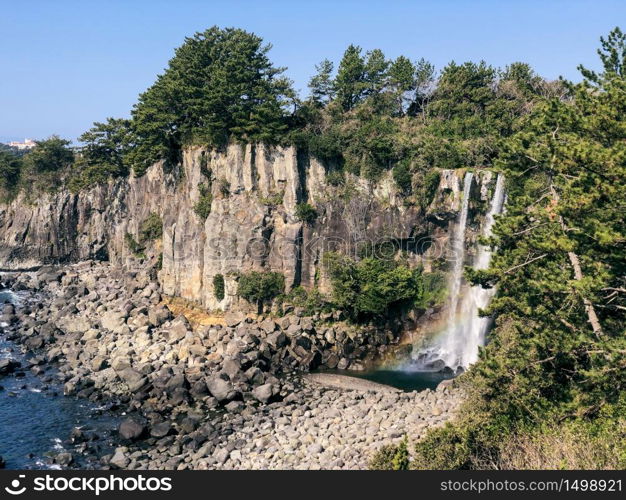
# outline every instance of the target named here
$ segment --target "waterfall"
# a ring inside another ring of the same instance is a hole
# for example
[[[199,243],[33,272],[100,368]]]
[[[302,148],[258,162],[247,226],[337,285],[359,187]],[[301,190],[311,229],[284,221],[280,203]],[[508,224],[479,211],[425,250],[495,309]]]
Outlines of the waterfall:
[[[462,206],[450,244],[452,249],[454,261],[449,284],[449,298],[447,323],[444,331],[434,339],[431,345],[424,347],[417,352],[416,366],[417,370],[440,370],[446,367],[456,372],[467,367],[477,361],[479,349],[485,342],[485,338],[489,325],[489,318],[482,318],[478,316],[479,309],[484,309],[489,303],[494,293],[494,289],[485,289],[480,286],[464,287],[463,275],[465,256],[465,234],[470,190],[472,182],[472,173],[467,173],[465,177]],[[494,222],[494,216],[502,211],[504,200],[504,176],[498,175],[494,192],[482,229],[482,236],[487,237],[491,236]],[[489,247],[480,244],[473,266],[476,269],[486,269],[489,265],[491,254]]]
[[[491,319],[487,317],[479,317],[479,310],[487,307],[495,292],[495,288],[486,288],[479,285],[470,287],[463,298],[460,315],[461,324],[457,328],[461,330],[463,340],[461,354],[459,358],[459,366],[466,368],[478,360],[479,347],[484,345],[487,332],[489,328]],[[501,213],[504,201],[504,179],[503,175],[498,175],[490,209],[486,215],[482,230],[482,237],[491,237],[496,214]],[[483,245],[479,245],[477,256],[473,263],[473,268],[478,270],[488,268],[490,263],[492,253],[490,247]]]

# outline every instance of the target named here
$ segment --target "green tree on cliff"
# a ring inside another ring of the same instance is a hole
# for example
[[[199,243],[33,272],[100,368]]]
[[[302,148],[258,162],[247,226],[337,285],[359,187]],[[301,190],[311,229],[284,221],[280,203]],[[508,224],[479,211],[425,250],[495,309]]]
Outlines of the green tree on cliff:
[[[58,172],[70,166],[74,159],[74,153],[69,147],[70,141],[62,139],[55,134],[47,139],[36,142],[36,146],[24,157],[26,167],[33,173]]]
[[[312,101],[318,106],[327,104],[334,96],[333,80],[332,75],[334,68],[333,62],[325,58],[320,64],[315,66],[316,70],[316,74],[309,80],[309,86]]]
[[[92,128],[80,136],[78,140],[84,144],[82,155],[87,165],[99,167],[106,175],[117,176],[128,174],[127,156],[133,143],[130,125],[130,120],[124,119],[107,118],[105,123],[95,122]]]
[[[28,187],[28,195],[41,191],[50,191],[62,186],[74,161],[75,157],[73,150],[69,147],[70,141],[62,139],[58,136],[54,135],[44,140],[36,141],[36,146],[24,156],[20,176],[20,187]]]
[[[16,187],[19,180],[21,169],[21,159],[11,151],[0,149],[0,195],[3,199],[12,194]]]
[[[364,59],[361,53],[361,48],[351,44],[346,50],[340,63],[335,81],[335,86],[336,98],[346,112],[352,109],[363,100],[367,86],[366,81],[366,68]]]
[[[166,70],[148,90],[141,94],[132,114],[137,143],[132,160],[137,171],[141,173],[153,162],[159,159],[177,161],[181,146],[186,144],[198,143],[216,147],[222,146],[231,140],[246,142],[276,142],[287,128],[285,107],[293,96],[290,81],[281,76],[283,69],[275,67],[267,56],[272,45],[265,45],[260,37],[240,29],[214,27],[185,39],[185,43],[177,49]]]

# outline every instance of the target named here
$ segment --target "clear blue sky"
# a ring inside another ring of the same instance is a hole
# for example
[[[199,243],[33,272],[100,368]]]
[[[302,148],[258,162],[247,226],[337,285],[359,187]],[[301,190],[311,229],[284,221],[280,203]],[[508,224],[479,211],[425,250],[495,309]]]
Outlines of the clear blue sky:
[[[149,86],[187,35],[214,25],[240,27],[257,33],[274,46],[271,55],[276,64],[288,67],[288,74],[303,91],[315,64],[326,57],[338,61],[348,43],[360,44],[364,49],[381,48],[391,58],[403,53],[413,59],[424,57],[440,68],[450,61],[484,60],[497,67],[516,61],[527,61],[544,77],[577,79],[577,63],[597,67],[595,52],[599,37],[617,25],[626,28],[626,2],[622,0],[519,0],[454,0],[410,1],[388,0],[335,1],[151,0],[47,0],[0,0],[0,140],[28,137],[43,138],[55,133],[73,139],[95,122],[111,116],[127,116],[138,94]]]

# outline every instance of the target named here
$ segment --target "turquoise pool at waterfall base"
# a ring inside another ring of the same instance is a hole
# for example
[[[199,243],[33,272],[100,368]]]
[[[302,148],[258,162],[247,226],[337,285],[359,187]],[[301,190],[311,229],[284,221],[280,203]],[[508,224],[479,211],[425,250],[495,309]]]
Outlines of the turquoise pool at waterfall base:
[[[375,382],[395,387],[404,391],[422,391],[426,389],[434,390],[442,381],[454,378],[452,374],[439,372],[395,370],[387,369],[380,369],[378,370],[367,370],[363,371],[347,370],[341,370],[325,371],[322,373],[331,373],[366,379]]]

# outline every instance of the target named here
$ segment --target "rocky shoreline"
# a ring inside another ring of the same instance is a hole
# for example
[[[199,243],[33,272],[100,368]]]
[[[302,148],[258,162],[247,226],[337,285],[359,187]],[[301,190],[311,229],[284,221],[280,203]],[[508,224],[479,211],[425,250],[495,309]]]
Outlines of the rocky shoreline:
[[[6,305],[0,322],[8,325],[4,334],[34,353],[41,364],[56,364],[65,394],[97,401],[119,401],[127,414],[119,428],[119,445],[114,453],[98,457],[102,468],[147,469],[365,469],[373,453],[383,445],[400,441],[407,434],[410,440],[418,439],[429,428],[440,425],[452,418],[463,395],[448,382],[434,391],[427,390],[419,392],[375,391],[371,387],[331,388],[300,376],[314,368],[354,368],[386,350],[395,339],[392,333],[364,329],[360,331],[338,326],[331,317],[302,317],[296,313],[282,318],[254,320],[239,314],[228,314],[217,325],[192,325],[183,314],[175,317],[165,304],[153,269],[126,269],[89,261],[63,267],[45,267],[36,272],[8,274],[2,278],[13,290],[32,290],[42,297],[36,306],[16,310]]]

